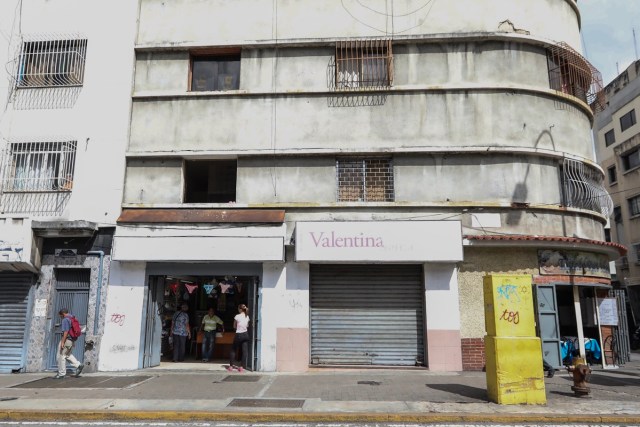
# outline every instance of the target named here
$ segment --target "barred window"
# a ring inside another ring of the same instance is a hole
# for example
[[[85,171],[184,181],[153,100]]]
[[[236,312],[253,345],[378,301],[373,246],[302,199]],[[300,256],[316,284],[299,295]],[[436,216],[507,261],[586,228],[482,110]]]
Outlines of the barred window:
[[[604,178],[600,172],[594,168],[588,166],[582,162],[570,159],[565,159],[564,163],[561,167],[561,176],[563,187],[563,205],[569,207],[573,207],[590,210],[600,213],[606,217],[610,216],[613,210],[613,203],[609,195],[604,187]]]
[[[368,40],[366,41],[339,41],[336,46],[336,90],[375,89],[390,88],[392,81],[392,44],[390,40]]]
[[[2,172],[2,184],[3,192],[68,192],[72,190],[75,165],[76,141],[65,141],[63,142],[17,142],[8,144],[7,151],[3,157]]]
[[[389,202],[394,201],[394,181],[392,160],[385,158],[348,158],[336,160],[338,192],[337,197],[338,202],[356,202],[360,201],[369,202]]]
[[[17,88],[81,86],[83,83],[87,43],[87,39],[69,40],[26,41],[22,45],[18,63]]]

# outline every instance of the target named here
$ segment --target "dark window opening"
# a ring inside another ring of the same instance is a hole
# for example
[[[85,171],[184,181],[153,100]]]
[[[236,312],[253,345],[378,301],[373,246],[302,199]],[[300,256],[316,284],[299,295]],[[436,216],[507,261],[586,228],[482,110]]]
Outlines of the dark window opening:
[[[191,82],[191,91],[222,91],[235,90],[239,89],[240,71],[240,54],[235,54],[231,55],[206,55],[192,57]]]
[[[629,199],[628,200],[630,215],[633,216],[640,215],[640,195],[636,196]]]
[[[236,201],[237,160],[213,160],[209,161],[185,161],[185,203],[228,203]]]
[[[614,223],[618,224],[623,222],[622,214],[622,210],[620,206],[616,206],[618,207],[614,207],[613,214],[614,219]]]
[[[606,146],[609,146],[615,143],[615,133],[613,129],[611,129],[611,130],[605,133],[604,137]]]
[[[620,123],[621,129],[623,132],[627,129],[636,124],[636,121],[635,108],[624,115],[620,118]]]
[[[622,164],[625,171],[633,169],[640,166],[640,148],[638,148],[621,156]]]
[[[609,182],[611,184],[613,184],[617,182],[617,175],[616,166],[612,166],[607,169]]]

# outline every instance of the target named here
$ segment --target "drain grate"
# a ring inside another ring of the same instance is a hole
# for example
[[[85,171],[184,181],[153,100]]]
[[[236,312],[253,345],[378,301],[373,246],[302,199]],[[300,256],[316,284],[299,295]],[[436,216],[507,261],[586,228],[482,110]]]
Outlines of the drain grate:
[[[305,401],[304,400],[290,399],[233,399],[228,405],[228,407],[262,408],[287,408],[289,409],[302,408]]]
[[[360,385],[366,385],[377,386],[381,385],[381,382],[375,381],[358,381],[357,384]]]
[[[261,378],[261,376],[253,375],[229,375],[222,379],[223,382],[258,382]]]

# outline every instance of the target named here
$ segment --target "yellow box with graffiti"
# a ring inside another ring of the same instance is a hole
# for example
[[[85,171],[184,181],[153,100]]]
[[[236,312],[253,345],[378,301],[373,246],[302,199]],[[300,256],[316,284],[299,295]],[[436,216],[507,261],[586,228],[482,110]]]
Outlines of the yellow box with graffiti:
[[[492,275],[484,277],[485,322],[487,335],[498,337],[536,337],[534,307],[532,292],[532,281],[531,276],[519,275]]]
[[[485,343],[487,389],[489,400],[501,404],[546,404],[546,398],[540,339],[536,337],[498,337],[486,336]]]

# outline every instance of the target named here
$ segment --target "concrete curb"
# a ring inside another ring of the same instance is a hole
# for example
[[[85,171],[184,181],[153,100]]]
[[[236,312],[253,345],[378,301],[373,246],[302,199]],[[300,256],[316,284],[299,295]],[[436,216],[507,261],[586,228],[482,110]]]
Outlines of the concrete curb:
[[[487,423],[505,424],[524,423],[566,423],[597,424],[601,423],[614,424],[640,425],[640,415],[564,414],[496,414],[438,413],[340,413],[260,412],[226,412],[192,411],[188,412],[166,411],[54,411],[0,410],[0,420],[8,421],[143,421],[191,422],[206,421],[270,422],[325,422],[334,423],[339,422],[350,423],[359,422],[382,423]]]

